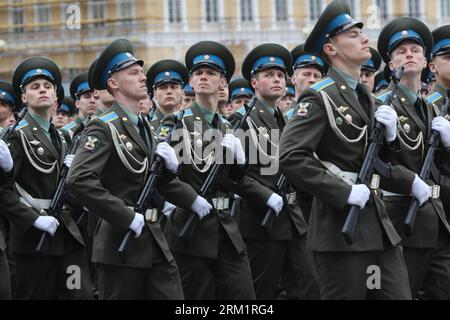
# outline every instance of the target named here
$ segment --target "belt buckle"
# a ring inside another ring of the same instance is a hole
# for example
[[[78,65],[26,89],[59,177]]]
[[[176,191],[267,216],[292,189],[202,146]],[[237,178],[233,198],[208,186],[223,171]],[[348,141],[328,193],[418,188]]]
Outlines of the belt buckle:
[[[379,189],[380,181],[380,175],[376,174],[372,174],[370,185],[370,189],[373,190],[377,190]]]
[[[149,223],[155,223],[157,220],[157,209],[155,208],[151,208],[153,209],[147,209],[145,213],[145,220]]]
[[[219,210],[223,210],[224,208],[224,198],[222,197],[218,197],[217,200],[217,205],[216,209]]]
[[[431,185],[431,190],[432,198],[434,199],[438,199],[440,196],[440,186],[438,185],[433,185],[432,187]]]

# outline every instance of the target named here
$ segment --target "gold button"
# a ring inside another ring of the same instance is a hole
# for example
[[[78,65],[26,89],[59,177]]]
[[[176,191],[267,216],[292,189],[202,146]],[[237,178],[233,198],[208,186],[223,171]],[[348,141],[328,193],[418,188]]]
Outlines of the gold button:
[[[403,102],[407,101],[406,100],[406,99],[402,97],[401,100]]]
[[[346,90],[346,86],[344,85],[342,85],[341,88],[342,90]]]
[[[33,127],[33,131],[37,131],[38,130],[37,127]]]

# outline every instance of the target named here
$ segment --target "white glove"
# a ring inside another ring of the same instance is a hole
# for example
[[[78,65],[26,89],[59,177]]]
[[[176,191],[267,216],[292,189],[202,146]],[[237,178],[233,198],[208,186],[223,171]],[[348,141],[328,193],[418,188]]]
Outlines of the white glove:
[[[378,107],[375,113],[375,116],[376,120],[384,125],[386,129],[386,132],[385,137],[387,142],[391,142],[395,140],[396,139],[397,129],[397,125],[398,117],[396,112],[391,106],[385,105],[381,105],[383,106]]]
[[[0,168],[2,168],[5,173],[6,173],[10,172],[13,168],[13,161],[8,147],[4,141],[0,139]]]
[[[155,153],[159,155],[160,157],[164,159],[166,169],[175,174],[177,170],[179,165],[178,160],[176,156],[175,151],[169,144],[165,142],[162,142],[157,145]]]
[[[72,162],[75,156],[76,155],[68,155],[67,156],[66,155],[64,159],[64,163],[69,169],[70,167]]]
[[[129,227],[135,234],[135,238],[139,237],[141,235],[142,231],[143,228],[145,224],[144,217],[142,214],[135,212],[135,214],[134,218]]]
[[[439,132],[441,141],[444,146],[444,147],[449,148],[450,146],[450,122],[444,118],[440,116],[433,119],[432,124],[432,129]]]
[[[347,201],[347,204],[351,205],[355,205],[360,207],[362,209],[364,208],[366,204],[370,197],[370,191],[368,187],[366,185],[362,184],[357,184],[359,185],[353,185],[352,188],[351,192]]]
[[[165,201],[164,204],[164,208],[162,210],[162,214],[163,214],[168,218],[170,217],[176,208],[176,206],[169,202]]]
[[[419,203],[419,207],[431,197],[431,190],[430,186],[426,183],[416,174],[412,187],[411,194],[416,198]]]
[[[284,205],[283,198],[277,194],[276,193],[272,193],[272,194],[269,198],[266,203],[266,205],[272,209],[273,209],[276,214],[277,217],[281,211],[282,210]]]
[[[59,223],[57,219],[51,216],[39,216],[34,223],[33,226],[38,229],[46,232],[53,236],[57,229],[59,225]]]
[[[199,196],[198,195],[191,207],[192,211],[193,211],[197,214],[201,221],[201,219],[202,219],[209,214],[212,208],[211,204],[205,199],[203,197]]]
[[[237,137],[232,134],[225,134],[221,145],[231,151],[238,164],[245,164],[246,160],[245,154],[240,141]]]

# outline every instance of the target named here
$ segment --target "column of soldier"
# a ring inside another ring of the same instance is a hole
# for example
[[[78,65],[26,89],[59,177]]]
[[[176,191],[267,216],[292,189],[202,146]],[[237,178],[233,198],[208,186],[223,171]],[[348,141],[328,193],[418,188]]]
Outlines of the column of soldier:
[[[303,299],[450,299],[450,128],[448,107],[450,99],[450,25],[431,31],[420,21],[411,17],[396,18],[382,29],[378,42],[378,51],[370,47],[361,22],[354,20],[346,1],[335,0],[326,8],[305,43],[290,51],[278,44],[263,44],[250,51],[242,64],[242,78],[234,77],[235,61],[227,47],[211,41],[196,42],[186,53],[184,65],[171,59],[154,63],[145,76],[142,61],[135,57],[132,44],[124,39],[113,41],[92,64],[89,71],[74,78],[70,86],[70,98],[64,97],[58,65],[43,57],[31,57],[20,64],[14,72],[12,83],[0,82],[0,109],[4,128],[0,142],[1,191],[0,266],[0,298],[31,299]],[[10,115],[17,106],[23,107],[16,122]],[[369,280],[373,266],[377,266],[380,277]],[[387,68],[375,76],[383,60]],[[236,132],[250,132],[244,140]],[[207,139],[207,131],[213,131],[215,139]]]

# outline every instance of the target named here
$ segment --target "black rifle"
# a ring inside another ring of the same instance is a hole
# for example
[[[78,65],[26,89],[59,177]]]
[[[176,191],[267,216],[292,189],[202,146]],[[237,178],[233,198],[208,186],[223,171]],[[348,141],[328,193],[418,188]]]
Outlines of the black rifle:
[[[27,112],[27,107],[23,107],[21,111],[19,113],[16,120],[13,125],[6,128],[2,131],[0,135],[0,139],[6,141],[18,125],[20,121],[24,118]]]
[[[225,161],[222,163],[215,163],[212,168],[207,177],[200,190],[199,195],[205,199],[209,199],[212,191],[214,187],[216,187],[219,178],[222,172],[225,167]],[[183,226],[178,235],[180,237],[185,240],[190,240],[195,230],[198,223],[199,219],[196,213],[192,212]],[[250,113],[253,109],[258,99],[254,96],[247,106],[245,106],[246,112],[240,120],[235,123],[233,130],[235,132],[243,126],[247,119]]]
[[[433,168],[434,164],[435,152],[439,148],[440,140],[440,135],[438,131],[432,130],[430,139],[428,145],[428,150],[420,173],[420,177],[423,181],[427,181],[430,177],[430,173],[432,173]],[[415,220],[419,206],[418,200],[415,198],[412,199],[407,215],[404,221],[405,234],[409,237],[411,236],[413,231]],[[450,103],[450,98],[447,94],[447,96],[445,104],[441,110],[440,116],[444,116],[447,114]],[[439,183],[439,180],[435,181]]]
[[[142,190],[138,200],[134,207],[134,211],[141,214],[145,216],[145,213],[149,207],[152,198],[151,197],[155,191],[158,180],[161,175],[164,168],[164,161],[159,155],[155,154],[154,158],[148,172],[149,175]],[[118,249],[117,250],[121,257],[122,262],[125,263],[126,261],[126,253],[129,241],[132,235],[133,231],[129,229],[122,240]],[[170,144],[171,138],[173,133],[179,126],[182,121],[185,111],[183,110],[176,118],[175,124],[172,130],[167,137],[165,141]],[[154,110],[156,110],[156,105],[154,105]]]
[[[282,173],[277,180],[276,187],[276,191],[283,199],[284,205],[287,205],[287,198],[286,198],[288,186],[288,180]],[[276,215],[275,211],[271,208],[269,208],[264,217],[260,225],[265,228],[267,232],[273,223],[275,219]],[[280,131],[280,137],[285,125],[284,119],[280,111],[276,108],[275,114]]]
[[[355,184],[364,184],[369,185],[371,177],[375,169],[383,176],[390,176],[389,169],[379,158],[379,152],[384,142],[385,132],[385,127],[377,121],[373,130],[370,144],[361,169],[357,177]],[[352,245],[355,239],[355,231],[358,218],[361,208],[358,206],[352,205],[348,214],[341,232],[344,237],[346,242],[350,245]],[[395,85],[390,95],[385,103],[387,105],[391,105],[399,86],[399,83],[403,75],[404,68],[403,66],[396,70],[393,71],[391,77]]]
[[[60,173],[57,186],[52,198],[47,214],[49,216],[58,217],[62,209],[65,198],[66,184],[67,176],[69,169],[65,164]],[[44,255],[46,251],[49,239],[49,233],[43,232],[37,245],[34,252]],[[66,155],[74,155],[81,144],[81,143],[84,138],[83,132],[80,132],[74,139]]]

